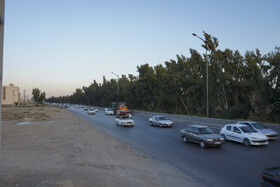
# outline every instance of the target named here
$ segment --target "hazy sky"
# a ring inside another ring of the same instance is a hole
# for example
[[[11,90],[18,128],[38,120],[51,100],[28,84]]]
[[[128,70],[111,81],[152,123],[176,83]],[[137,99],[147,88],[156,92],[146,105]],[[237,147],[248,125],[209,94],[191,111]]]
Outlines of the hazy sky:
[[[203,30],[219,39],[219,48],[223,50],[227,48],[240,51],[243,55],[246,50],[254,50],[258,47],[262,54],[272,51],[276,46],[280,46],[280,0],[274,0],[132,0],[6,0],[5,15],[3,85],[13,84],[20,87],[21,94],[25,88],[31,98],[32,88],[36,87],[46,92],[47,96],[71,95],[77,88],[90,85],[94,80],[101,82],[104,75],[106,79],[117,78],[111,72],[119,74],[129,74],[138,75],[136,66],[147,63],[153,66],[175,58],[177,54],[182,54],[188,57],[190,47],[204,53],[200,40],[192,36],[193,32],[201,36]]]

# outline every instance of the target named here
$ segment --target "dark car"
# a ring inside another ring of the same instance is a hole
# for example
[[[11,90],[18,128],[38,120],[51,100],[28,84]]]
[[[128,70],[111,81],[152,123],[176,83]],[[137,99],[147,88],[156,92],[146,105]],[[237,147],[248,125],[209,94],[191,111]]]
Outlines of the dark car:
[[[280,185],[280,167],[274,167],[272,168],[264,169],[262,173],[262,185],[264,186],[268,186],[270,187],[275,186],[279,187]]]
[[[213,130],[206,126],[200,125],[190,125],[180,131],[181,133],[181,137],[182,139],[185,143],[190,141],[191,142],[199,143],[201,148],[203,148],[207,146],[215,146],[220,147],[224,142],[224,138],[221,136],[213,132]]]

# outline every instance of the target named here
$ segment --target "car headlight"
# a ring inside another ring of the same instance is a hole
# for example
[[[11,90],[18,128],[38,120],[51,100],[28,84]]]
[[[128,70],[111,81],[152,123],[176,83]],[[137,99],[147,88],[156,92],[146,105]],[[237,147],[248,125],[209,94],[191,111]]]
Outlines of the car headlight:
[[[211,142],[212,141],[214,140],[212,139],[207,139],[207,141]]]
[[[258,139],[260,138],[254,137],[251,138],[254,139]]]

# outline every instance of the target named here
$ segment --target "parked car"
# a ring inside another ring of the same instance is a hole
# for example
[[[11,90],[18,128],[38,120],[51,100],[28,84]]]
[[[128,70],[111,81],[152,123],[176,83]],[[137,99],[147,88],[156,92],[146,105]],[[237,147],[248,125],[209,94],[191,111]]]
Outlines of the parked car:
[[[280,186],[280,167],[274,167],[272,168],[264,169],[262,173],[262,185],[265,186],[269,186],[273,187]]]
[[[221,146],[224,142],[224,138],[218,134],[214,133],[213,130],[206,126],[200,125],[190,125],[180,131],[182,140],[186,143],[189,142],[194,142],[199,144],[201,148],[203,148],[207,146]]]
[[[237,124],[242,124],[247,125],[254,129],[254,130],[267,136],[268,139],[273,140],[277,138],[278,134],[277,132],[269,128],[263,124],[257,122],[251,121],[238,121]]]
[[[105,111],[105,115],[114,115],[114,113],[112,109],[107,108]]]
[[[87,111],[88,115],[95,115],[96,113],[95,109],[93,108],[88,109],[88,113]]]
[[[220,134],[222,136],[226,139],[224,140],[229,140],[238,142],[242,143],[246,146],[255,145],[267,145],[269,142],[267,136],[263,135],[264,134],[259,133],[248,125],[240,124],[230,124],[226,125],[221,129]]]
[[[163,116],[154,116],[151,118],[149,118],[149,121],[151,126],[156,125],[160,127],[172,127],[173,125],[173,121],[170,120]]]

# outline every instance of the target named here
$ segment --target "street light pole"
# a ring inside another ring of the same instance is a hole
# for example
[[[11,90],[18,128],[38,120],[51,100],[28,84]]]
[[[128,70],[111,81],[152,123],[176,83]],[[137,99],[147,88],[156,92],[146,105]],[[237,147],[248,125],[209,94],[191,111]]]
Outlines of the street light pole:
[[[208,64],[207,49],[207,45],[206,40],[205,40],[198,36],[194,33],[192,33],[192,35],[198,38],[204,42],[206,46],[206,54],[205,58],[206,64],[206,80],[207,78],[206,83],[206,93],[207,105],[206,110],[207,114],[207,118],[209,118],[209,101],[208,86]]]
[[[119,75],[113,72],[110,72],[115,75],[116,75],[118,79],[117,83],[118,87],[118,104],[119,102]]]
[[[4,16],[5,4],[5,0],[1,0],[0,3],[0,94],[2,97],[2,87],[3,71],[3,54],[4,38]],[[1,151],[1,121],[2,115],[1,117],[2,109],[2,99],[0,99],[0,153]]]

